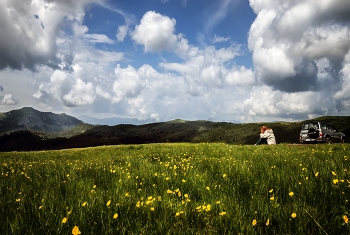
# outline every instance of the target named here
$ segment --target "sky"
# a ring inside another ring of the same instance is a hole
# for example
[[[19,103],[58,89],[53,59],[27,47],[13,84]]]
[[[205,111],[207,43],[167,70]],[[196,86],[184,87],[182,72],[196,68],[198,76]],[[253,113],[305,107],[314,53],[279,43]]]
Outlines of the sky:
[[[323,116],[350,116],[350,0],[344,0],[44,0],[0,0],[0,113],[23,107],[32,107],[41,111],[68,114],[77,117],[85,115],[97,118],[121,117],[165,121],[179,118],[187,120],[206,120],[232,122],[296,121]]]

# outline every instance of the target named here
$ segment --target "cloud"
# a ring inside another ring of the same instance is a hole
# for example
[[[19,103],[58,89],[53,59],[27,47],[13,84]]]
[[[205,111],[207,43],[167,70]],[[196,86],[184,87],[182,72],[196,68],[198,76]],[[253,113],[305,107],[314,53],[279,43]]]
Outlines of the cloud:
[[[94,48],[84,47],[80,47],[76,49],[76,50],[73,63],[79,63],[77,64],[84,63],[93,63],[95,67],[96,66],[101,69],[124,59],[124,55],[122,52],[118,52],[101,50]],[[84,70],[92,71],[96,72],[95,68],[88,67],[84,67]]]
[[[272,90],[271,87],[265,86],[258,87],[253,87],[250,93],[250,97],[244,101],[242,107],[243,111],[246,115],[255,116],[259,118],[264,117],[295,118],[301,120],[311,118],[311,115],[329,115],[336,112],[335,103],[334,99],[326,93],[309,91],[294,93],[288,93]]]
[[[186,60],[182,63],[164,62],[159,64],[159,66],[169,71],[175,71],[181,74],[186,79],[187,85],[187,91],[194,96],[198,96],[211,89],[218,88],[223,88],[224,86],[233,84],[231,80],[224,77],[230,77],[228,74],[232,67],[226,66],[228,62],[233,60],[235,56],[239,55],[240,47],[235,45],[217,50],[213,47],[209,46],[201,50],[191,45],[188,45],[187,54],[182,53],[181,56]],[[240,77],[242,72],[247,72],[242,70],[236,70],[236,76]],[[244,83],[242,82],[236,82],[236,85]]]
[[[117,41],[122,42],[127,34],[129,30],[129,26],[127,25],[122,25],[118,27],[118,31],[116,35]]]
[[[350,108],[350,61],[350,51],[347,55],[347,57],[348,57],[346,61],[348,62],[342,69],[340,72],[340,76],[342,85],[341,89],[339,90],[335,93],[334,97],[337,103],[337,107],[339,111],[344,110],[349,110]]]
[[[7,94],[2,97],[0,97],[1,98],[0,100],[0,104],[3,105],[15,105],[19,102],[17,100],[13,98],[12,94]]]
[[[94,43],[100,43],[113,44],[116,42],[114,41],[106,36],[107,35],[101,34],[85,34],[84,36],[89,42]]]
[[[251,85],[255,83],[255,76],[252,70],[250,69],[248,69],[243,66],[242,66],[238,69],[233,69],[226,74],[225,79],[228,85]]]
[[[320,91],[324,89],[329,89],[329,84],[336,84],[340,82],[339,74],[344,66],[344,59],[350,48],[349,26],[350,18],[350,5],[349,1],[340,0],[330,1],[323,0],[315,2],[311,0],[303,1],[285,1],[281,4],[275,1],[267,0],[250,0],[250,4],[257,16],[249,31],[248,45],[253,55],[253,61],[259,81],[278,90],[288,92],[313,91]],[[327,69],[323,67],[326,63]],[[334,85],[332,89],[336,89]]]
[[[228,37],[222,37],[215,34],[213,39],[212,40],[211,39],[212,43],[217,43],[226,42],[230,40],[230,39],[229,35]]]
[[[0,69],[8,68],[20,70],[23,68],[27,68],[31,70],[35,69],[36,65],[46,65],[55,68],[61,63],[60,59],[65,57],[57,57],[57,46],[56,41],[58,37],[63,31],[65,27],[69,27],[71,23],[77,22],[81,23],[84,15],[84,6],[90,3],[103,1],[101,0],[90,0],[62,1],[54,0],[46,1],[42,0],[21,2],[10,0],[5,0],[0,2],[0,59]]]
[[[232,0],[218,0],[220,1],[215,1],[215,6],[210,7],[210,8],[211,9],[206,12],[204,17],[205,21],[204,25],[205,31],[207,34],[211,34],[210,33],[214,27],[216,27],[219,23],[223,21],[229,13],[229,12],[236,3],[238,1]]]
[[[111,95],[106,91],[102,90],[104,89],[99,86],[97,86],[95,91],[96,95],[97,95],[107,100],[110,100],[111,99]]]
[[[187,5],[187,0],[181,0],[181,5],[184,7],[188,6]]]
[[[95,99],[95,95],[94,88],[92,84],[88,82],[88,83],[83,82],[79,77],[76,82],[73,86],[69,93],[64,95],[62,98],[63,102],[69,107],[79,106],[84,105],[91,104],[93,103]]]
[[[162,15],[153,11],[147,11],[143,16],[141,20],[139,25],[136,25],[135,30],[131,34],[132,39],[138,44],[143,45],[145,52],[151,52],[172,51],[176,48],[177,42],[177,37],[174,33],[175,29],[176,21],[174,18],[170,19],[169,17]]]
[[[37,91],[32,96],[39,101],[44,104],[59,104],[63,103],[66,107],[73,107],[91,104],[95,101],[96,96],[94,86],[91,81],[87,82],[83,81],[83,79],[89,79],[89,77],[84,69],[79,65],[77,64],[73,66],[73,73],[65,71],[55,70],[52,74],[49,81],[45,81],[41,82],[39,86]]]
[[[184,7],[188,6],[187,5],[187,0],[181,0],[181,5]],[[169,0],[160,0],[161,3],[165,3],[169,2]]]
[[[124,69],[120,67],[119,63],[113,72],[115,72],[116,80],[113,85],[113,89],[114,95],[112,98],[112,103],[117,103],[121,101],[122,99],[127,98],[133,98],[138,96],[145,85],[143,81],[141,80],[139,75],[135,69],[135,68],[129,65],[128,67]]]
[[[291,118],[299,120],[319,115],[349,115],[350,103],[350,79],[349,24],[348,3],[343,0],[327,1],[289,1],[251,0],[250,3],[257,16],[249,31],[248,45],[255,66],[251,68],[237,64],[237,57],[242,55],[242,45],[205,44],[205,33],[195,32],[202,43],[198,45],[191,44],[184,34],[176,31],[177,22],[174,18],[152,11],[146,12],[138,23],[132,16],[110,6],[105,1],[98,3],[106,9],[119,14],[124,18],[124,22],[115,22],[117,26],[114,39],[102,34],[88,34],[89,29],[83,22],[87,4],[99,1],[53,1],[33,0],[23,4],[29,12],[20,14],[23,9],[13,1],[0,2],[0,27],[6,31],[1,32],[0,50],[16,48],[19,56],[14,56],[6,51],[0,55],[0,64],[4,61],[1,73],[9,78],[0,84],[12,95],[1,96],[0,101],[1,105],[29,102],[28,96],[33,96],[39,107],[50,109],[84,113],[89,112],[108,112],[140,118],[156,117],[159,121],[177,118],[247,121],[278,120]],[[221,0],[214,3],[212,8],[206,13],[206,31],[211,31],[228,16],[236,1]],[[124,48],[124,44],[118,44],[112,47],[105,44],[113,44],[124,41],[128,35],[135,44],[142,47],[143,51],[107,51],[106,48]],[[210,43],[231,42],[231,37],[223,37],[215,34]],[[149,65],[141,60],[145,58],[150,59],[149,63],[157,63],[157,55],[149,55],[148,53],[162,53],[161,63]],[[11,79],[16,76],[26,82],[20,90]],[[36,73],[23,68],[36,68]],[[27,37],[27,41],[21,41],[23,36]],[[13,73],[13,68],[22,69]],[[15,42],[13,48],[10,41]],[[15,19],[19,29],[14,24]],[[6,21],[8,26],[3,27]]]

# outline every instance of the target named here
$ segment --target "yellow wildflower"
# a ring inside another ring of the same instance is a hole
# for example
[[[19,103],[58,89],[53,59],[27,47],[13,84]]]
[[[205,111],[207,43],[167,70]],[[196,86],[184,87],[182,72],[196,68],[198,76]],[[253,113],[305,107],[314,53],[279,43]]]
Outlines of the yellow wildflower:
[[[219,215],[221,216],[223,216],[227,213],[225,212],[220,212]]]
[[[182,178],[182,182],[185,183],[187,181],[183,179]]]
[[[146,205],[153,203],[152,199],[151,202],[149,199],[147,202],[146,200]]]
[[[223,178],[226,178],[227,176],[227,174],[223,174]]]
[[[269,226],[270,223],[269,218],[266,223],[266,226]]]
[[[209,192],[210,189],[211,188],[207,186],[206,188]]]
[[[294,218],[296,218],[296,213],[292,213],[291,217]]]
[[[150,210],[153,211],[154,211],[154,207],[151,207]]]
[[[344,214],[343,219],[346,224],[348,224],[348,219],[347,215],[345,215]]]
[[[106,204],[106,206],[110,206],[111,202],[111,200],[109,200]]]
[[[113,219],[117,219],[118,217],[118,213],[115,213],[113,217]]]
[[[257,220],[255,218],[252,222],[252,225],[255,226],[256,226],[257,222]]]
[[[39,205],[39,210],[43,208],[42,204],[40,207]]]
[[[68,219],[69,218],[65,217],[62,219],[62,223],[66,223]]]
[[[209,203],[206,207],[206,209],[205,209],[207,212],[211,210],[211,205]]]
[[[290,196],[292,197],[294,194],[293,192],[290,192],[289,195]]]
[[[169,188],[167,191],[168,194],[172,194],[173,192],[173,190],[172,192]]]
[[[72,228],[72,234],[75,235],[81,234],[81,233],[78,227],[77,226],[74,226],[73,230]]]
[[[270,197],[270,200],[273,201],[274,200],[274,196]]]
[[[184,194],[184,197],[187,198],[189,197],[188,194]]]
[[[221,202],[222,201],[217,201],[216,204],[220,204]]]
[[[315,175],[317,178],[319,174],[319,172],[316,172]]]
[[[268,192],[271,193],[273,192],[273,189],[272,189]]]
[[[87,204],[87,202],[84,202],[82,205],[84,208]]]
[[[20,198],[19,198],[15,200],[17,201],[15,202],[20,202]]]
[[[336,176],[337,174],[333,171],[332,170],[332,175]]]
[[[333,184],[337,184],[338,183],[338,179],[334,179],[333,182]]]
[[[140,201],[138,201],[136,205],[136,206],[138,209],[141,205]]]

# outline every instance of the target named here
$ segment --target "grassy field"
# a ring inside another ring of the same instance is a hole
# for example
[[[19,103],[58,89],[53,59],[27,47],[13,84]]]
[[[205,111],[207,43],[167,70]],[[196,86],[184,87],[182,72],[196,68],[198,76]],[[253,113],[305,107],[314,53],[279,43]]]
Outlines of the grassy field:
[[[200,143],[202,144],[162,144],[111,146],[54,151],[0,153],[1,172],[0,185],[0,234],[207,234],[350,234],[348,220],[350,209],[350,179],[349,144],[317,145],[302,146],[294,145],[260,146],[248,146]]]

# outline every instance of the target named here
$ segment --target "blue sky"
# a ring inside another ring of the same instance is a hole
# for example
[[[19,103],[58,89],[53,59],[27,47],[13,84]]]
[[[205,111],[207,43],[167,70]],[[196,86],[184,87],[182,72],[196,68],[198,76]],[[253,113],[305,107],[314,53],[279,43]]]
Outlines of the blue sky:
[[[293,121],[328,115],[350,115],[350,2],[346,0],[295,1],[249,0],[74,0],[31,0],[20,3],[14,0],[3,0],[0,5],[0,113],[27,106],[43,111],[69,114],[77,117],[84,115],[100,118],[111,117],[125,117],[163,121],[179,118],[190,120],[200,119],[236,122]]]
[[[145,1],[134,0],[132,1],[113,1],[105,2],[103,6],[95,4],[89,7],[84,18],[84,22],[89,29],[88,34],[103,34],[107,36],[111,39],[115,39],[115,35],[120,25],[125,23],[125,19],[122,14],[132,21],[129,26],[134,28],[146,12],[153,11],[176,20],[175,30],[175,34],[182,33],[191,44],[203,47],[211,45],[219,49],[224,46],[229,46],[233,44],[241,44],[241,56],[236,58],[237,63],[248,67],[252,67],[251,54],[247,47],[247,37],[250,26],[256,16],[249,5],[248,1],[215,1],[209,0],[201,1],[201,7],[198,9],[198,1],[168,1],[166,2],[149,0]],[[131,38],[126,36],[122,43],[117,43],[112,45],[100,44],[95,45],[98,48],[103,48],[116,51],[126,51],[126,55],[127,59],[133,60],[133,65],[137,67],[145,63],[145,61],[155,67],[165,58],[170,58],[174,61],[182,61],[177,56],[165,51],[158,53],[144,53],[141,46],[135,46]],[[225,41],[214,43],[213,40],[216,37],[225,38]],[[129,65],[127,61],[119,63],[125,66]],[[224,12],[223,7],[227,8]],[[137,54],[137,60],[134,59]]]

